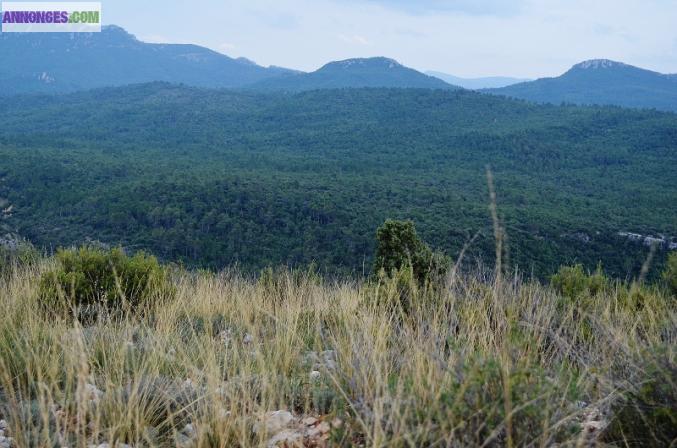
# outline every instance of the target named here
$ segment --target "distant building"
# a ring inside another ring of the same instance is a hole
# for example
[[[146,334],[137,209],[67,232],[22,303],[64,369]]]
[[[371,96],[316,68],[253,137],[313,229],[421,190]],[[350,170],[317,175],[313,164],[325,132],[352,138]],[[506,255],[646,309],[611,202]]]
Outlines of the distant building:
[[[660,234],[656,237],[652,235],[644,235],[636,233],[630,232],[621,231],[617,233],[619,236],[624,237],[632,241],[639,242],[641,241],[643,245],[651,247],[651,246],[655,246],[662,249],[673,250],[677,250],[677,242],[674,237],[670,237]]]

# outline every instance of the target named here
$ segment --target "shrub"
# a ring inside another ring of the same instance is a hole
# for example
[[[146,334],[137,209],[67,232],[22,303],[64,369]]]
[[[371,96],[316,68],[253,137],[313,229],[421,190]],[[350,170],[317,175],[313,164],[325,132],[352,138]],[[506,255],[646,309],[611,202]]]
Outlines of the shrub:
[[[381,306],[390,307],[394,306],[407,315],[414,309],[414,304],[420,304],[423,302],[429,302],[424,298],[430,298],[431,294],[425,294],[433,291],[420,287],[420,283],[414,276],[411,265],[405,265],[398,269],[393,269],[388,275],[383,268],[378,272],[377,277],[378,281],[371,285],[367,293],[369,296],[373,296],[374,301]]]
[[[560,421],[550,435],[553,439],[566,439],[576,432],[575,423],[561,419],[571,411],[570,406],[579,398],[576,389],[566,387],[573,374],[562,371],[549,378],[545,371],[521,359],[513,359],[509,367],[501,360],[491,357],[473,357],[454,367],[455,381],[442,389],[438,405],[433,411],[432,420],[444,425],[451,424],[454,437],[460,442],[457,446],[510,446],[507,441],[508,432],[507,419],[510,415],[510,436],[515,447],[535,445],[535,440],[546,423]],[[552,397],[557,397],[557,404],[551,401]]]
[[[604,441],[611,443],[617,443],[623,446],[673,446],[677,437],[677,393],[674,386],[674,380],[677,376],[677,368],[669,358],[669,354],[664,349],[659,349],[656,357],[647,356],[641,361],[644,366],[639,377],[634,379],[633,384],[612,407],[612,420],[604,435]]]
[[[40,298],[43,305],[54,311],[66,311],[74,308],[91,314],[97,306],[112,311],[124,309],[125,304],[131,311],[141,306],[153,295],[170,295],[172,290],[167,278],[167,273],[160,265],[155,257],[140,252],[131,257],[127,256],[120,247],[110,250],[83,247],[79,249],[61,250],[57,253],[58,268],[42,275],[40,286]]]
[[[377,231],[377,245],[374,269],[375,274],[384,271],[386,275],[390,276],[404,267],[411,267],[414,277],[420,284],[428,280],[439,278],[445,274],[449,264],[447,257],[432,251],[418,236],[412,221],[406,221],[387,220]]]
[[[563,296],[574,300],[586,297],[590,298],[601,292],[607,287],[608,281],[602,271],[600,265],[593,274],[586,273],[581,264],[571,266],[564,266],[559,269],[557,273],[552,276],[551,281],[552,286]]]
[[[672,294],[677,295],[677,252],[672,252],[668,257],[665,270],[662,275],[663,279],[672,293]]]
[[[14,267],[21,266],[33,266],[40,258],[40,254],[29,241],[22,240],[8,240],[3,245],[1,240],[0,243],[0,275],[8,275]]]

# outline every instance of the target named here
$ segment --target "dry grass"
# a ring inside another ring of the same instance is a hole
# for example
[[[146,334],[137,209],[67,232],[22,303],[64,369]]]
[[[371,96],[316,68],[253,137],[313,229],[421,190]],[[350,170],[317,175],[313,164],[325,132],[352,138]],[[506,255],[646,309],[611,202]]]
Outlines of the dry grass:
[[[585,301],[567,300],[537,283],[505,278],[496,284],[487,274],[456,276],[439,289],[425,291],[396,279],[381,284],[349,282],[327,283],[313,274],[282,271],[255,281],[227,271],[218,275],[178,272],[172,275],[178,293],[171,299],[158,297],[144,314],[105,318],[88,327],[39,311],[37,284],[45,265],[21,269],[0,284],[0,413],[10,426],[7,432],[19,447],[86,446],[93,443],[130,444],[136,446],[265,446],[273,435],[259,424],[266,413],[281,409],[335,423],[327,440],[305,437],[306,446],[553,446],[583,446],[614,438],[618,445],[633,443],[631,431],[604,434],[624,396],[651,380],[668,382],[674,392],[675,300],[657,289],[640,288],[641,298],[630,300],[628,288],[618,284]]]

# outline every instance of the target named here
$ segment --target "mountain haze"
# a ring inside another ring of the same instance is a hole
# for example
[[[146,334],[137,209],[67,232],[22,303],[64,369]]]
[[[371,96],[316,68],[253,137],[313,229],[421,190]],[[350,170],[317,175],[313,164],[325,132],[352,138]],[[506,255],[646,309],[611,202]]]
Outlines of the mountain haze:
[[[561,76],[553,78],[545,78],[513,85],[498,89],[489,89],[485,92],[538,102],[558,104],[562,103],[612,105],[637,108],[652,108],[669,111],[677,111],[677,76],[658,73],[611,60],[600,59],[585,61],[574,66]]]
[[[424,73],[438,78],[450,84],[459,86],[468,89],[473,90],[489,88],[499,88],[523,82],[532,81],[528,79],[498,76],[492,77],[470,78],[464,78],[437,71],[427,71]]]

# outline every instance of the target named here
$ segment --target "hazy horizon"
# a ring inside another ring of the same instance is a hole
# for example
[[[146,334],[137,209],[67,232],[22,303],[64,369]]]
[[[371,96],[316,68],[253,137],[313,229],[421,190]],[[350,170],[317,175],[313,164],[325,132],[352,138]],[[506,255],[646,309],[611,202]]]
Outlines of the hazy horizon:
[[[148,42],[175,43],[191,43],[204,46],[232,57],[244,57],[264,66],[274,65],[312,72],[329,61],[360,57],[387,56],[420,71],[438,71],[465,78],[496,76],[535,78],[559,75],[578,62],[590,59],[611,59],[663,73],[677,73],[677,3],[665,0],[623,1],[600,0],[592,4],[584,0],[475,0],[425,0],[414,3],[401,0],[352,0],[341,2],[334,0],[292,0],[281,2],[254,0],[247,2],[204,0],[186,5],[179,3],[173,4],[152,0],[141,3],[128,0],[102,1],[104,23],[121,26],[141,40]]]

